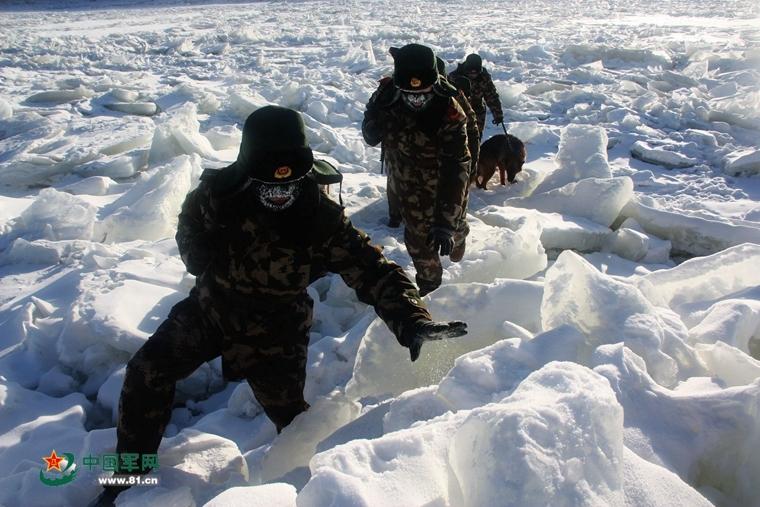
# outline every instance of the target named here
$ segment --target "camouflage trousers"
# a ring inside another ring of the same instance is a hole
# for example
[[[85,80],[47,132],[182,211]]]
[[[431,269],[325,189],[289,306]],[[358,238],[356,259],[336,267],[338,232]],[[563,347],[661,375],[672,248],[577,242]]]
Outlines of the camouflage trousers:
[[[468,132],[468,147],[470,151],[471,159],[470,169],[468,181],[470,185],[474,184],[477,176],[477,165],[479,157],[480,145],[480,140],[482,136],[482,130],[479,130],[480,135],[477,135],[473,132]],[[466,192],[470,191],[468,187],[466,187]]]
[[[454,245],[449,259],[453,262],[459,262],[462,258],[464,256],[466,244],[466,239],[470,231],[466,218],[469,205],[469,185],[466,185],[465,190],[462,207],[462,212],[459,218],[457,231],[454,235]],[[473,173],[476,175],[470,177],[474,180],[477,173]]]
[[[194,289],[189,297],[174,306],[168,317],[128,363],[120,399],[117,432],[117,453],[155,454],[171,415],[176,382],[188,376],[202,364],[221,355],[227,360],[233,359],[251,387],[256,398],[279,431],[309,407],[303,397],[309,328],[311,323],[311,304],[298,304],[294,307],[280,308],[278,314],[257,315],[255,306],[251,308],[250,317],[237,336],[226,335],[223,329],[229,327],[229,321],[223,326],[202,309]]]
[[[402,219],[401,212],[401,203],[390,166],[386,166],[387,176],[386,192],[388,201],[388,207],[389,221],[392,222],[400,223]]]
[[[442,281],[443,270],[440,257],[429,238],[429,229],[425,230],[406,226],[404,230],[404,239],[406,247],[416,269],[415,279],[421,295],[425,295],[439,287]],[[460,226],[454,233],[454,246],[451,256],[451,260],[457,262],[464,253],[466,238],[469,232],[469,228],[466,221],[461,221]]]
[[[485,126],[486,116],[486,111],[485,109],[481,111],[476,110],[475,112],[477,117],[477,122],[479,130],[479,134],[480,136],[479,141],[482,141]]]

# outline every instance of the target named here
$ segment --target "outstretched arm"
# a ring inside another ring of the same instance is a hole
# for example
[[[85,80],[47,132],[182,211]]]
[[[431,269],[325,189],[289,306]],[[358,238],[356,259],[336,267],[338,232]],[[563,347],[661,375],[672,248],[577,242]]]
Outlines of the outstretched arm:
[[[328,271],[340,274],[347,285],[355,290],[359,300],[374,307],[377,313],[400,341],[408,327],[431,320],[429,313],[422,302],[415,286],[398,265],[386,259],[378,248],[370,244],[368,236],[354,227],[348,218],[342,212],[340,225],[327,244],[326,267]]]
[[[401,345],[409,348],[412,361],[417,359],[422,343],[427,340],[456,336],[460,336],[466,332],[464,323],[443,323],[433,322],[414,285],[406,275],[401,267],[385,258],[377,247],[370,244],[368,236],[354,227],[346,216],[342,214],[340,226],[327,245],[327,270],[341,275],[346,284],[355,290],[359,300],[374,307],[378,315],[394,334]]]

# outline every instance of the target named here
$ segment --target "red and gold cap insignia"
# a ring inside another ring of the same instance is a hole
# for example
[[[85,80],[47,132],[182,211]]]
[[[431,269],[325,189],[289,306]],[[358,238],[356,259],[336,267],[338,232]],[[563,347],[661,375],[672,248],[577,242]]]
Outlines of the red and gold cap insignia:
[[[421,86],[422,83],[420,79],[415,77],[412,77],[410,80],[410,84],[413,88],[417,88]]]
[[[288,166],[281,166],[276,169],[274,174],[274,178],[278,179],[282,179],[290,177],[292,174],[292,169]]]

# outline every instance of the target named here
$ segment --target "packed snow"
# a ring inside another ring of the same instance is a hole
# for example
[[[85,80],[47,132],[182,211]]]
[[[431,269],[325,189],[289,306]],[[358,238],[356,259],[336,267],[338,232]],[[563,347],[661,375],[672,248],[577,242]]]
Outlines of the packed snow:
[[[470,52],[479,52],[503,100],[507,129],[526,143],[528,159],[515,184],[470,191],[468,250],[460,264],[444,259],[444,284],[424,299],[436,320],[466,320],[470,330],[465,337],[425,344],[415,364],[376,315],[334,274],[308,288],[315,303],[305,396],[312,407],[278,435],[246,383],[224,381],[218,358],[178,383],[173,414],[159,450],[158,487],[135,486],[118,497],[118,506],[423,506],[760,506],[760,36],[760,6],[754,1],[509,2],[370,1],[221,3],[128,0],[84,1],[10,0],[0,7],[0,473],[0,505],[80,506],[97,496],[100,471],[77,464],[77,479],[56,488],[41,483],[42,455],[70,453],[77,458],[114,452],[119,395],[127,362],[192,286],[173,238],[182,201],[206,167],[221,167],[236,158],[244,118],[262,105],[277,104],[301,111],[315,155],[332,162],[344,173],[342,196],[348,216],[410,274],[415,273],[399,229],[389,229],[379,149],[366,146],[359,131],[365,104],[380,78],[393,72],[388,47],[418,42],[432,46],[450,70]],[[502,132],[488,119],[484,139]]]

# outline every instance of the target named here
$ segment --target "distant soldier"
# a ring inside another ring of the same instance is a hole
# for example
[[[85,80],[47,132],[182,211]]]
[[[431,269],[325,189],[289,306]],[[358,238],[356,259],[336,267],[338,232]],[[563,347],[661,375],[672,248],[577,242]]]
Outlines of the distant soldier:
[[[305,138],[303,120],[297,111],[269,105],[251,114],[245,122],[238,161],[220,171],[205,170],[198,188],[188,194],[181,209],[176,237],[181,257],[189,272],[196,275],[196,283],[189,296],[174,306],[166,319],[128,363],[119,404],[116,452],[140,456],[156,454],[171,413],[175,384],[204,363],[221,355],[223,374],[227,380],[247,380],[254,395],[279,432],[308,407],[303,395],[313,302],[305,289],[328,272],[338,273],[363,302],[372,305],[402,345],[409,348],[412,362],[418,358],[423,342],[466,334],[465,322],[433,322],[413,284],[398,265],[388,261],[346,217],[341,207],[320,190],[311,173],[316,162]],[[125,487],[108,486],[92,505],[109,506]]]
[[[456,70],[452,72],[449,76],[450,81],[456,82],[457,77],[462,76],[468,78],[471,84],[471,91],[469,95],[470,102],[478,118],[478,126],[481,139],[485,128],[486,106],[490,109],[493,117],[493,124],[497,125],[503,122],[503,115],[502,106],[497,91],[490,75],[486,69],[482,67],[482,58],[476,54],[471,54],[466,57],[464,62],[459,64]]]
[[[430,48],[417,44],[410,44],[392,52],[394,59],[393,83],[382,82],[367,104],[362,129],[365,141],[372,147],[382,142],[385,160],[398,201],[405,226],[404,235],[405,244],[417,271],[416,280],[422,296],[440,286],[442,278],[442,268],[439,255],[448,255],[456,262],[464,254],[467,231],[463,216],[464,200],[469,178],[470,156],[467,145],[466,116],[455,98],[458,94],[456,89],[438,75],[434,53]]]

